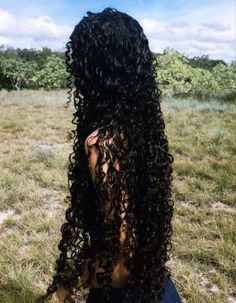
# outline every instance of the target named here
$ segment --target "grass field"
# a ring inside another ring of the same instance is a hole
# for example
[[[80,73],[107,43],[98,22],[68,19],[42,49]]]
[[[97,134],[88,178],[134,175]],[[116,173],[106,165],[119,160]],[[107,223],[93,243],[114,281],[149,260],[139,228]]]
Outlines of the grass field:
[[[0,178],[0,302],[9,303],[29,303],[46,289],[53,273],[54,261],[58,254],[57,245],[60,238],[60,227],[64,220],[64,212],[67,206],[63,201],[67,194],[67,174],[68,156],[72,148],[72,142],[67,141],[67,134],[73,126],[71,122],[73,109],[71,104],[69,108],[65,108],[66,91],[55,92],[27,91],[7,93],[3,90],[0,94],[0,141],[1,145],[0,162],[1,173]],[[184,302],[197,303],[231,303],[236,302],[236,245],[235,241],[236,237],[236,174],[236,104],[220,104],[216,102],[200,102],[192,100],[173,100],[169,99],[162,102],[162,108],[166,124],[166,132],[169,139],[170,151],[174,157],[173,196],[175,203],[175,211],[173,221],[173,248],[169,265],[172,269],[172,277]]]

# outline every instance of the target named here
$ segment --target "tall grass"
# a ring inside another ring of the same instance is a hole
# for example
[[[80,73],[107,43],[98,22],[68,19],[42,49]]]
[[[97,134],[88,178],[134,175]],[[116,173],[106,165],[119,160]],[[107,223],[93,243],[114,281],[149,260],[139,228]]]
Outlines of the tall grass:
[[[0,135],[1,145],[0,164],[1,170],[0,185],[0,302],[30,303],[44,291],[54,272],[54,262],[58,253],[57,246],[60,236],[60,227],[64,220],[64,213],[67,205],[63,201],[67,194],[67,176],[68,156],[72,149],[71,143],[66,140],[67,134],[72,127],[72,106],[65,108],[66,92],[21,91],[12,93],[0,92]],[[235,105],[204,101],[163,99],[162,108],[166,125],[166,131],[170,145],[170,151],[174,157],[173,190],[173,198],[175,202],[175,209],[173,221],[173,248],[169,265],[172,269],[172,277],[184,302],[199,303],[236,302],[236,265],[235,261],[236,251],[236,209],[235,204],[236,172],[236,118]],[[55,297],[51,302],[56,302]]]

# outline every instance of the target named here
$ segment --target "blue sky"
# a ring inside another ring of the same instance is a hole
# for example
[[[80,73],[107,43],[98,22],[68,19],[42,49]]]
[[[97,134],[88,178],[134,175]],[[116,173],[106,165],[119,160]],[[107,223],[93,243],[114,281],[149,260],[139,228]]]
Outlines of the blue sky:
[[[40,48],[43,46],[47,46],[53,49],[63,49],[68,38],[73,28],[81,19],[85,15],[87,11],[98,12],[109,6],[129,14],[139,22],[143,28],[145,33],[149,40],[150,48],[156,52],[162,52],[165,47],[171,47],[190,56],[195,56],[208,55],[214,59],[223,59],[228,62],[236,59],[236,0],[200,0],[196,1],[190,0],[158,0],[120,0],[112,1],[99,0],[95,1],[89,0],[47,0],[38,0],[32,1],[24,0],[20,1],[12,0],[0,0],[0,44],[15,46],[15,47]]]

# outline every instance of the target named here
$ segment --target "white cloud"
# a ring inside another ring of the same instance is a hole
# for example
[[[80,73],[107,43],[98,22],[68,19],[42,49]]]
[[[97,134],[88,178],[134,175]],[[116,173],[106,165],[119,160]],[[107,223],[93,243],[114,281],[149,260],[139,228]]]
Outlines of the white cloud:
[[[214,59],[223,59],[228,62],[236,59],[236,51],[235,44],[236,35],[235,22],[236,16],[234,5],[217,4],[195,10],[189,10],[180,15],[176,15],[175,18],[169,21],[162,21],[156,18],[143,18],[139,20],[142,27],[149,40],[150,48],[156,52],[162,52],[165,47],[172,47],[191,56],[201,55],[205,54]],[[6,44],[24,48],[48,46],[53,49],[58,49],[64,47],[72,30],[69,26],[56,23],[50,16],[40,16],[32,18],[17,18],[8,11],[0,9],[0,44]]]
[[[219,30],[199,25],[193,25],[195,26],[187,25],[171,25],[165,24],[159,21],[154,19],[145,18],[140,22],[144,30],[144,31],[149,37],[154,38],[164,39],[168,41],[172,41],[176,40],[181,41],[189,40],[193,39],[201,41],[223,42],[224,43],[236,41],[235,40],[234,30],[230,28],[223,31],[221,29]],[[222,28],[225,25],[221,24]]]
[[[174,22],[165,22],[151,18],[144,18],[139,21],[149,39],[150,47],[154,52],[162,52],[165,47],[172,47],[188,55],[192,56],[205,54],[214,59],[223,59],[227,61],[236,60],[236,30],[235,25],[236,14],[234,8],[229,6],[215,5],[196,11],[190,11],[180,17],[176,18]]]
[[[10,38],[0,35],[0,45],[7,45],[11,44],[12,40]]]
[[[195,48],[200,50],[205,51],[215,50],[216,48],[215,44],[210,42],[200,41],[193,41],[191,44],[191,46]]]
[[[63,39],[68,39],[71,32],[71,28],[69,26],[56,24],[53,19],[48,16],[41,16],[34,18],[26,18],[18,19],[13,15],[7,11],[0,10],[0,44],[12,44],[15,46],[23,45],[25,40],[29,47],[33,47],[40,44],[37,42],[40,42],[41,46],[45,46],[46,42],[48,47],[48,42],[54,45],[63,45]]]
[[[207,23],[202,23],[202,25],[213,30],[214,31],[218,31],[216,32],[228,30],[230,28],[228,24],[227,26],[219,22],[213,22],[209,23],[205,22]]]
[[[148,18],[145,18],[141,20],[141,26],[143,27],[146,34],[151,36],[154,37],[159,36],[157,37],[162,37],[169,34],[173,34],[168,32],[171,31],[171,28],[167,25],[157,20]]]

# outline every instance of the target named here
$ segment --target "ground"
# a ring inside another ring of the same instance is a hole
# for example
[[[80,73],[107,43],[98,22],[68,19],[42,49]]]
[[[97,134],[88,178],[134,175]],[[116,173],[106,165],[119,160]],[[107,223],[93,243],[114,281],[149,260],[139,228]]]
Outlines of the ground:
[[[57,246],[60,236],[60,227],[64,220],[64,212],[67,205],[63,201],[67,194],[67,176],[68,156],[72,148],[72,143],[67,140],[67,135],[73,127],[71,123],[73,109],[71,104],[69,108],[65,107],[66,91],[49,92],[37,91],[8,92],[0,91],[0,141],[1,145],[0,164],[1,169],[0,182],[0,302],[9,303],[30,303],[45,290],[52,277],[55,259],[58,253]],[[236,283],[236,243],[236,215],[235,198],[236,180],[235,174],[236,168],[236,105],[232,104],[189,100],[162,99],[162,106],[171,153],[174,158],[173,171],[173,197],[175,204],[173,223],[173,247],[169,264],[172,270],[172,277],[184,303],[228,303],[236,303],[236,293],[234,287]]]

